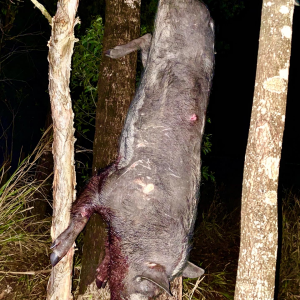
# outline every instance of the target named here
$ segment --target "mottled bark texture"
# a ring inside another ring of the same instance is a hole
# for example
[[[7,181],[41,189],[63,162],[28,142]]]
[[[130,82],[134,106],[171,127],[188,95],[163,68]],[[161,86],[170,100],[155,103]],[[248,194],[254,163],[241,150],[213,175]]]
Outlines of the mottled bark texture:
[[[241,241],[235,297],[236,300],[254,299],[269,300],[274,299],[275,274],[277,253],[278,227],[277,218],[277,195],[279,168],[285,119],[286,101],[291,48],[292,24],[294,5],[294,0],[264,0],[263,3],[260,34],[257,68],[254,97],[244,169],[241,220]]]
[[[51,231],[52,240],[55,240],[58,235],[67,228],[70,218],[70,213],[71,205],[75,198],[75,188],[76,182],[74,164],[74,141],[73,114],[69,88],[70,73],[71,67],[71,58],[73,51],[73,47],[76,40],[74,36],[74,27],[79,21],[75,17],[78,5],[78,0],[60,0],[57,4],[57,10],[56,14],[52,19],[52,30],[50,40],[48,44],[49,48],[49,53],[48,57],[49,65],[49,92],[51,105],[53,124],[53,146],[52,150],[54,159],[53,202],[53,217]],[[72,299],[71,290],[71,282],[73,257],[74,247],[71,248],[68,253],[53,269],[48,283],[47,292],[47,299],[59,300]]]
[[[100,75],[98,85],[98,100],[96,114],[96,127],[93,150],[93,173],[97,172],[98,168],[103,168],[117,159],[119,138],[122,130],[127,113],[129,105],[135,93],[135,88],[137,53],[132,53],[120,59],[114,60],[104,55],[100,66]],[[140,0],[106,0],[105,25],[103,44],[104,51],[126,43],[140,36]],[[94,214],[87,225],[85,233],[80,286],[80,294],[84,293],[89,285],[95,280],[95,272],[98,265],[104,258],[104,242],[106,237],[105,226],[99,215]],[[100,298],[99,294],[93,294],[94,289],[88,288],[89,295],[96,299]]]

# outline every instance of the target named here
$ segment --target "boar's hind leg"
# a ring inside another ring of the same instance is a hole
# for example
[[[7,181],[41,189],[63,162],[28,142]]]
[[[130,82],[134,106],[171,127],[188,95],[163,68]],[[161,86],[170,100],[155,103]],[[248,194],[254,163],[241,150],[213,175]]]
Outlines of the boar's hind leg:
[[[146,65],[149,51],[151,43],[151,38],[153,37],[149,33],[137,39],[133,40],[126,44],[117,46],[112,49],[107,50],[105,53],[109,57],[114,59],[122,57],[134,51],[141,49],[142,51],[142,61],[144,68]]]
[[[85,188],[78,198],[74,203],[71,210],[71,219],[69,225],[65,231],[58,236],[49,249],[54,249],[53,253],[50,255],[50,259],[52,266],[55,266],[65,255],[71,247],[79,233],[83,230],[90,217],[97,209],[99,205],[98,202],[98,196],[99,176],[95,175],[90,181]]]

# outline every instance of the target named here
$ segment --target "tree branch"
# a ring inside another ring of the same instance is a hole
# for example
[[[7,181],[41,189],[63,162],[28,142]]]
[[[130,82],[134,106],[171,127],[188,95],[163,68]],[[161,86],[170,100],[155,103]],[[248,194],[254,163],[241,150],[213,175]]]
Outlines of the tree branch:
[[[46,8],[36,0],[31,0],[31,1],[41,12],[46,18],[48,21],[50,25],[51,27],[52,25],[52,19],[51,15],[47,12]]]
[[[0,271],[0,274],[4,274],[21,275],[35,275],[45,273],[50,273],[51,271],[51,269],[47,269],[49,270],[42,270],[34,271],[20,272],[4,271]]]

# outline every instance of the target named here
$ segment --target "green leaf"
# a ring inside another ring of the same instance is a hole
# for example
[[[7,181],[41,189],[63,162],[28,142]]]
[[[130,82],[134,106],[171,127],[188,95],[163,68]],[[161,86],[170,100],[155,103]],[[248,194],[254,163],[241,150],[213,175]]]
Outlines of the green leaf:
[[[76,130],[80,132],[82,136],[86,133],[92,130],[93,125],[95,121],[95,111],[96,109],[95,104],[97,97],[97,86],[99,74],[99,66],[101,61],[102,49],[103,49],[102,44],[104,28],[101,17],[97,15],[91,23],[90,27],[86,30],[85,34],[79,37],[80,41],[75,46],[73,58],[71,84],[71,92],[76,91],[77,99],[74,99],[75,124]]]

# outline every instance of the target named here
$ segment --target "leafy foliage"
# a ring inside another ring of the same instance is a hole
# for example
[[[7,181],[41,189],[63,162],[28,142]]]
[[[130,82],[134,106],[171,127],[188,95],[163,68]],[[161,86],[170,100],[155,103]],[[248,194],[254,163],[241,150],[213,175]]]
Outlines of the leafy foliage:
[[[154,30],[154,21],[157,9],[158,4],[158,0],[143,0],[141,3],[141,35],[143,35],[147,33],[155,31]]]
[[[75,126],[78,132],[84,137],[88,139],[86,133],[90,131],[94,127],[95,117],[95,113],[97,98],[97,85],[99,74],[99,65],[101,61],[102,49],[102,44],[104,28],[101,17],[97,16],[91,23],[91,27],[87,29],[85,34],[81,36],[78,44],[76,45],[73,57],[73,69],[71,79],[71,88],[74,94],[79,95],[74,102],[75,122]]]

